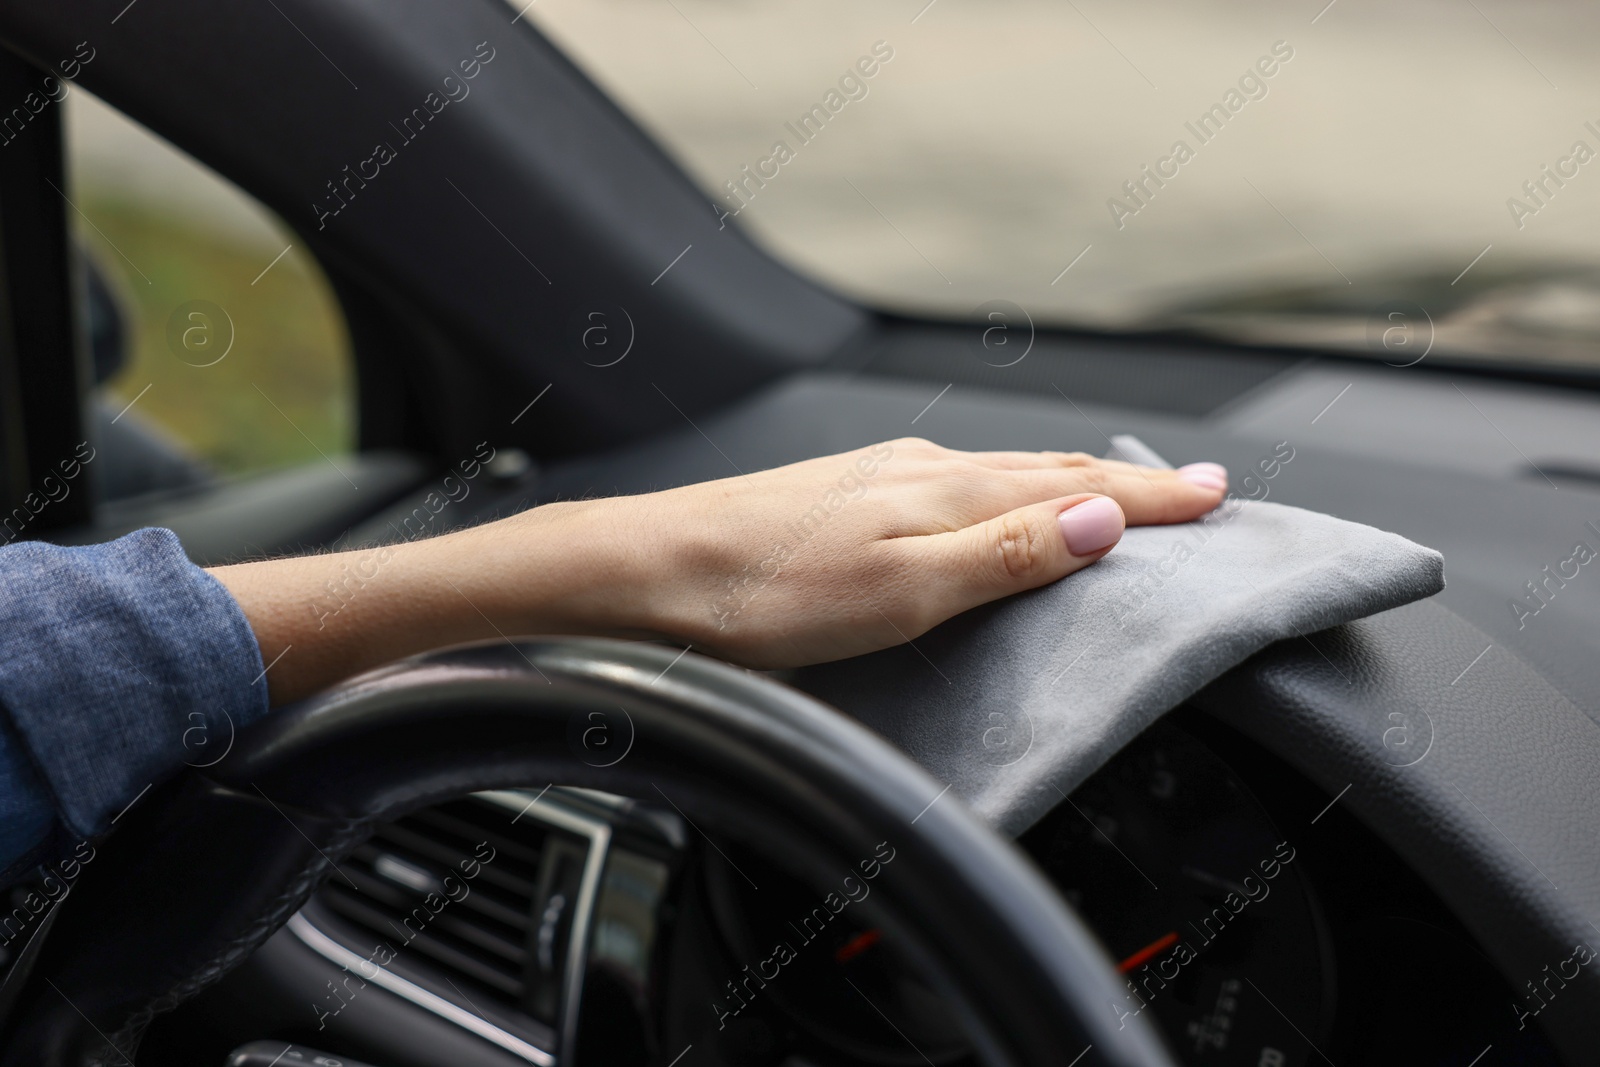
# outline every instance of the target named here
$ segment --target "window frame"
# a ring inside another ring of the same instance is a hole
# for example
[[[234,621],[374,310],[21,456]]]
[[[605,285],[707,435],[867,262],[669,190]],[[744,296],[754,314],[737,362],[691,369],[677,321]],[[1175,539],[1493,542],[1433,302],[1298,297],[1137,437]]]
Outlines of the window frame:
[[[6,153],[0,171],[0,532],[0,543],[28,539],[93,518],[92,468],[85,457],[88,439],[86,407],[91,371],[81,320],[82,292],[79,257],[70,239],[61,107],[47,87],[60,76],[0,49],[0,151]]]

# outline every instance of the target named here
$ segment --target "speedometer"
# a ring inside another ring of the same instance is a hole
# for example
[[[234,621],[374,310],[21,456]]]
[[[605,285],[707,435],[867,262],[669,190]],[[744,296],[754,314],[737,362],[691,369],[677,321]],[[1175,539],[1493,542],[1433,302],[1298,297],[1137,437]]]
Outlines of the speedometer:
[[[1022,840],[1117,960],[1127,986],[1122,1002],[1106,1005],[1119,1022],[1139,1015],[1156,1022],[1184,1063],[1249,1067],[1294,1067],[1316,1061],[1332,1016],[1331,956],[1317,906],[1300,865],[1298,843],[1279,831],[1268,813],[1227,765],[1185,732],[1160,723],[1123,751],[1025,836]]]
[[[810,881],[747,852],[736,852],[739,873],[722,857],[706,866],[707,884],[717,920],[735,961],[772,959],[783,964],[763,972],[758,962],[754,970],[760,982],[743,984],[752,968],[741,968],[714,1010],[748,1020],[744,1007],[774,1006],[833,1052],[842,1052],[853,1062],[911,1066],[965,1062],[970,1050],[957,1014],[881,929],[863,922],[848,895],[851,885],[863,900],[870,884],[851,877],[837,887],[838,914],[819,904],[825,897]],[[773,945],[787,950],[774,955]],[[836,1062],[831,1056],[818,1062]]]

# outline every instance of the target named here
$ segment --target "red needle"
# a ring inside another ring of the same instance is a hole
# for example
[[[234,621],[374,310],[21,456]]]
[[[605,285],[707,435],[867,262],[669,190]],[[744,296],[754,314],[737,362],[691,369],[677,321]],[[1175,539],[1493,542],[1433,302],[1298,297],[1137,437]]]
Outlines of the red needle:
[[[881,938],[881,931],[874,928],[863,931],[853,937],[836,951],[835,958],[837,963],[843,963],[867,950]]]
[[[1176,932],[1172,932],[1153,942],[1129,956],[1118,965],[1119,972],[1126,973],[1134,970],[1151,959],[1157,956],[1178,942],[1179,936]]]

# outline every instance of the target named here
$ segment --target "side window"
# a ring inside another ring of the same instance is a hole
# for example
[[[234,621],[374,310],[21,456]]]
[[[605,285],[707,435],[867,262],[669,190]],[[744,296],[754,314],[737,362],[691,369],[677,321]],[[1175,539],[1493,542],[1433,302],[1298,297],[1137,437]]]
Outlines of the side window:
[[[108,499],[188,486],[332,458],[352,450],[354,431],[354,376],[345,325],[332,289],[303,243],[276,216],[220,176],[84,90],[73,87],[66,98],[67,172],[75,237],[88,266],[85,293],[97,381],[95,431],[108,446],[100,487]]]

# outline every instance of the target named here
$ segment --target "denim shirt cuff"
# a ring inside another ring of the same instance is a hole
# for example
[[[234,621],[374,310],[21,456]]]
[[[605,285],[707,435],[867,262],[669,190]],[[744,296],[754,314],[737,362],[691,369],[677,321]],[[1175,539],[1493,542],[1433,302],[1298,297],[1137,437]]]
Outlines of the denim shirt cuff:
[[[69,548],[29,541],[0,549],[0,702],[14,734],[26,748],[64,829],[83,838],[100,834],[150,786],[184,766],[207,766],[226,754],[235,733],[267,712],[268,697],[258,645],[243,612],[222,584],[191,562],[171,530],[147,528],[102,545]]]

